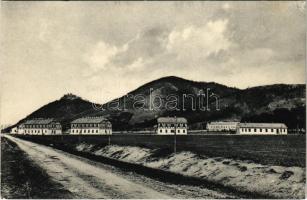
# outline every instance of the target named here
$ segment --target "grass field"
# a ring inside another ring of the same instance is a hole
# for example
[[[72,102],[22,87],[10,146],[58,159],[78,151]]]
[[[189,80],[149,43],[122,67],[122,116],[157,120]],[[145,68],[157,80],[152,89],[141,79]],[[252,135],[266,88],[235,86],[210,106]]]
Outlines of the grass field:
[[[267,135],[263,136],[259,135],[182,135],[177,137],[177,151],[191,151],[203,155],[214,157],[221,157],[238,159],[243,160],[248,160],[263,164],[289,166],[296,166],[305,167],[306,158],[306,140],[305,135]],[[55,136],[17,136],[19,137],[31,140],[35,142],[43,143],[48,145],[55,144],[70,146],[74,146],[81,143],[87,143],[95,145],[98,147],[110,144],[136,146],[158,149],[156,154],[167,155],[173,152],[174,142],[174,136],[148,135],[132,135],[91,136],[89,135],[75,136],[77,135]]]

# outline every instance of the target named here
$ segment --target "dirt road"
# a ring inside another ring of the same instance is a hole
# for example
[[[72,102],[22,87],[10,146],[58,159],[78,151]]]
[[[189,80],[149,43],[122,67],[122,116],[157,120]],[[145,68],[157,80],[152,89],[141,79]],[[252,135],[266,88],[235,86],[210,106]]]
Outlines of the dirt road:
[[[149,198],[165,199],[174,198],[234,198],[234,197],[220,192],[209,190],[204,188],[182,185],[177,185],[169,184],[157,181],[132,173],[126,173],[111,166],[101,164],[60,151],[52,148],[9,136],[5,137],[17,144],[19,148],[27,154],[31,160],[35,162],[40,167],[56,182],[60,183],[68,191],[73,194],[74,198],[136,198],[140,199]]]

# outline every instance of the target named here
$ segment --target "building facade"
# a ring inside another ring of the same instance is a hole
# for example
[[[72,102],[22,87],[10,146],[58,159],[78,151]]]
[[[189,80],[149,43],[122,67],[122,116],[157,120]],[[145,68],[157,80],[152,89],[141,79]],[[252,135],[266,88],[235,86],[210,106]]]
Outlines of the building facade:
[[[17,127],[13,127],[10,132],[12,134],[17,134],[18,132],[18,128]]]
[[[112,133],[112,125],[110,121],[103,117],[83,117],[85,118],[80,118],[75,120],[71,122],[71,125],[70,134],[74,135],[78,134],[87,135],[111,135]]]
[[[207,123],[207,127],[206,127],[208,131],[231,131],[235,132],[237,129],[237,125],[238,127],[239,122],[229,122],[219,121],[217,122],[213,122]]]
[[[61,124],[57,121],[53,119],[49,118],[47,119],[41,118],[37,118],[35,119],[27,120],[18,126],[18,134],[38,135],[55,135],[62,134],[62,128]]]
[[[238,126],[237,130],[237,134],[257,134],[261,135],[268,134],[282,134],[284,135],[288,133],[287,127],[285,124],[281,123],[240,123]]]
[[[179,135],[185,135],[187,134],[188,124],[187,126],[187,121],[185,118],[179,117],[178,118],[174,117],[161,117],[157,119],[158,126],[157,127],[157,134],[160,135],[174,135],[175,133]]]

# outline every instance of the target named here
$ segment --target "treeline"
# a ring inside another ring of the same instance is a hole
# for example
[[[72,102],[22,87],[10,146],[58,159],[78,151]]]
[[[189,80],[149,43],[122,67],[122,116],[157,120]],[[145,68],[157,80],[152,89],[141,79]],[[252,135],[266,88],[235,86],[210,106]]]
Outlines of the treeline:
[[[302,107],[297,107],[289,110],[285,108],[276,109],[271,113],[264,113],[257,115],[246,116],[242,118],[241,122],[249,122],[278,123],[283,123],[287,125],[289,130],[290,129],[305,129],[306,131],[306,112],[305,107],[301,106]]]

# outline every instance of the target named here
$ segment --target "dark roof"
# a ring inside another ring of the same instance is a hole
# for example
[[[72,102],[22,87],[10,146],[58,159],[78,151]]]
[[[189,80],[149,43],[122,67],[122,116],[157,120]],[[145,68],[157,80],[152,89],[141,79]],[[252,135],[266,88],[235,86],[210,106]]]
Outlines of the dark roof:
[[[215,121],[217,122],[213,122],[207,123],[210,125],[235,125],[239,124],[239,122],[231,121]]]
[[[185,118],[181,117],[176,117],[178,118],[174,117],[161,117],[157,119],[157,122],[160,123],[187,123],[187,120]]]
[[[109,122],[106,118],[102,117],[82,117],[84,118],[79,118],[72,121],[71,123],[96,123]]]
[[[57,121],[51,118],[34,118],[36,119],[32,119],[26,120],[26,121],[21,124],[23,124],[27,125],[28,124],[50,124],[52,122],[57,122]]]
[[[246,128],[287,128],[287,126],[285,124],[281,123],[241,123],[240,122],[239,127]]]

